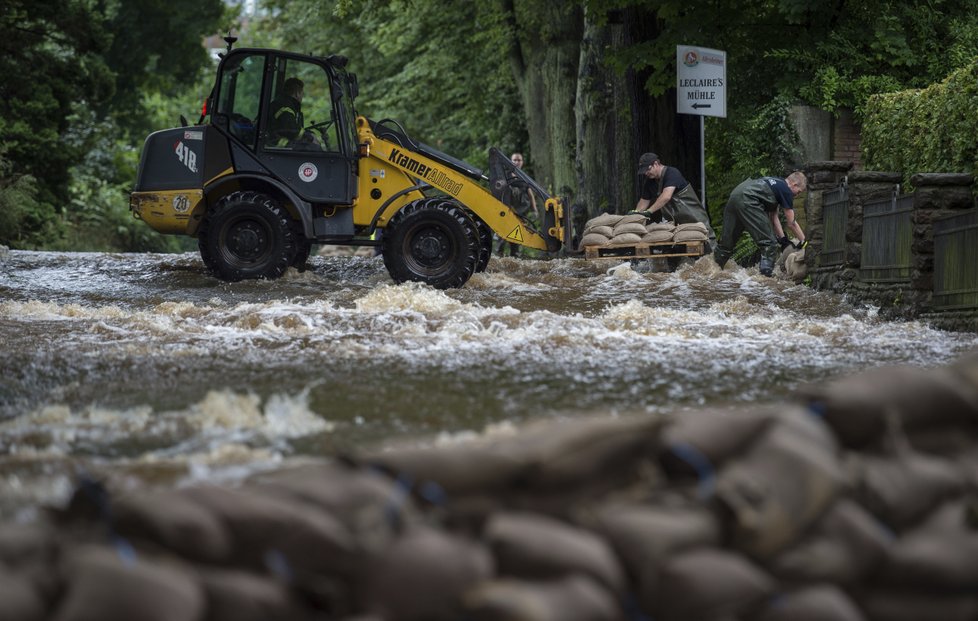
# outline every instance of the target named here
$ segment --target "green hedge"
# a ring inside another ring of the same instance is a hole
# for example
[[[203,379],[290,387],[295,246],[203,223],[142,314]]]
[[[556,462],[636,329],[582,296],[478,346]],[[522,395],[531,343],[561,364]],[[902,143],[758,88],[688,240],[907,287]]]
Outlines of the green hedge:
[[[920,172],[957,172],[978,174],[978,61],[977,57],[972,63],[950,74],[944,81],[919,90],[909,90],[872,96],[867,103],[862,124],[862,143],[863,161],[867,170],[898,171],[907,177]]]

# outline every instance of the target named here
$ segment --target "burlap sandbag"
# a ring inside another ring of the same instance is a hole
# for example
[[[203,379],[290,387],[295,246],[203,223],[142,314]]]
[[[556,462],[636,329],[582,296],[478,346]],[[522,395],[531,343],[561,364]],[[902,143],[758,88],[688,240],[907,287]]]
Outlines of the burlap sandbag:
[[[609,238],[613,237],[614,233],[614,228],[610,226],[594,226],[583,230],[584,235],[595,234],[602,235]]]
[[[812,417],[794,410],[787,410],[742,457],[729,461],[720,472],[717,483],[717,494],[722,504],[730,513],[734,546],[755,558],[769,559],[796,541],[832,503],[846,481],[834,450],[834,442],[824,426]]]
[[[648,221],[645,215],[641,214],[626,214],[621,216],[620,220],[615,224],[615,228],[622,224],[629,223],[638,223],[643,225],[643,228]]]
[[[336,518],[303,502],[262,494],[256,490],[227,488],[209,485],[184,488],[180,492],[218,516],[232,537],[233,560],[249,568],[266,568],[269,562],[269,554],[274,553],[290,572],[306,572],[345,575],[356,572],[360,559],[354,537]]]
[[[303,600],[282,581],[264,576],[238,571],[226,571],[214,569],[205,569],[197,574],[207,598],[208,606],[207,621],[301,621],[321,618],[318,613],[314,616]]]
[[[874,573],[885,555],[893,539],[892,533],[878,520],[855,502],[841,498],[817,523],[811,534],[794,546],[778,555],[767,567],[777,578],[790,583],[810,583],[827,582],[844,585],[854,585]]]
[[[189,621],[204,619],[206,602],[202,588],[186,569],[154,562],[149,559],[124,560],[114,548],[86,545],[70,551],[66,558],[64,569],[67,585],[67,591],[52,618],[53,621]]]
[[[414,525],[380,555],[375,556],[364,575],[359,594],[360,609],[382,616],[386,621],[453,621],[460,617],[463,595],[478,584],[490,578],[494,572],[493,561],[488,550],[475,542],[419,525]]]
[[[876,578],[879,583],[894,587],[921,590],[978,594],[978,501],[972,497],[964,501],[952,501],[941,506],[918,528],[904,535],[892,547]]]
[[[698,231],[706,235],[708,232],[708,228],[704,223],[700,222],[692,222],[690,223],[676,224],[675,230],[677,233],[681,231]]]
[[[978,594],[956,594],[940,592],[915,591],[910,589],[890,590],[877,588],[860,593],[856,599],[867,618],[872,621],[974,621],[978,616]]]
[[[711,512],[700,506],[678,506],[643,504],[608,505],[590,516],[588,526],[608,540],[633,580],[639,603],[644,610],[653,610],[659,595],[659,573],[661,565],[670,557],[680,552],[694,548],[720,545],[721,531],[718,519]]]
[[[249,487],[264,494],[281,495],[302,500],[324,510],[341,521],[355,537],[360,547],[374,548],[379,545],[385,545],[393,530],[404,523],[419,518],[416,506],[403,487],[396,483],[396,472],[393,477],[368,467],[358,467],[336,462],[304,466],[257,475],[249,480]],[[393,510],[397,516],[390,515]]]
[[[942,459],[918,454],[909,453],[898,457],[880,457],[854,454],[847,459],[846,464],[850,479],[854,485],[855,497],[860,503],[893,529],[900,530],[910,527],[945,499],[957,494],[964,488],[965,480],[963,476],[953,464]]]
[[[580,242],[580,246],[604,246],[610,244],[610,238],[596,233],[591,233],[583,236]]]
[[[8,571],[0,564],[0,621],[40,621],[46,618],[46,607],[40,594],[29,579]]]
[[[465,595],[465,620],[470,621],[621,621],[623,615],[613,596],[587,577],[580,575],[573,575],[558,581],[540,582],[527,582],[508,579],[499,579],[482,584]]]
[[[660,458],[667,472],[684,476],[704,476],[695,460],[701,457],[710,469],[716,469],[729,458],[739,453],[760,436],[775,419],[777,411],[772,409],[762,409],[747,411],[735,411],[705,409],[686,412],[675,416],[663,432],[663,443],[665,450]],[[691,455],[686,453],[686,447],[690,447],[696,452]]]
[[[581,493],[598,488],[610,488],[621,485],[623,479],[631,481],[635,474],[637,461],[655,454],[660,430],[663,424],[662,419],[651,417],[625,417],[613,419],[601,417],[575,420],[573,424],[546,421],[530,424],[517,436],[509,439],[499,449],[531,466],[522,474],[518,487],[532,491],[570,490]]]
[[[517,512],[502,512],[492,515],[487,526],[485,536],[493,552],[499,574],[530,580],[544,580],[557,579],[576,573],[590,576],[615,593],[624,594],[624,574],[610,546],[595,534],[552,518],[537,514]]]
[[[973,422],[978,416],[978,395],[952,372],[947,369],[926,370],[908,366],[873,368],[860,374],[848,375],[828,383],[801,387],[797,392],[816,413],[821,413],[845,446],[859,448],[878,440],[886,427],[888,417],[909,428]]]
[[[611,244],[634,244],[641,243],[642,239],[641,235],[634,233],[621,233],[616,235],[611,240]]]
[[[671,230],[654,230],[646,233],[641,237],[641,241],[644,242],[655,243],[672,241],[673,234]]]
[[[784,268],[786,276],[790,279],[796,282],[802,281],[807,275],[807,265],[805,259],[806,249],[802,249],[791,253],[785,258]]]
[[[865,621],[865,617],[849,596],[835,586],[822,584],[808,587],[779,596],[757,617],[755,621]]]
[[[143,491],[118,497],[113,504],[113,515],[117,529],[123,536],[137,541],[142,540],[153,542],[191,560],[211,562],[222,562],[230,558],[232,551],[232,539],[219,517],[197,502],[176,491],[160,490],[156,491]]]
[[[585,225],[585,229],[596,226],[607,226],[614,227],[622,219],[621,215],[603,213],[588,221]]]
[[[706,241],[707,237],[706,233],[696,229],[684,230],[679,230],[677,229],[673,236],[673,240],[678,243],[683,242]]]
[[[759,609],[774,592],[775,583],[765,572],[741,556],[716,549],[700,549],[680,554],[664,563],[661,570],[659,595],[654,611],[649,611],[659,621],[717,621],[731,619],[748,618]]]
[[[613,230],[613,237],[626,233],[633,233],[640,236],[646,234],[646,228],[644,224],[644,218],[642,222],[622,222],[615,226]]]
[[[663,222],[647,223],[646,228],[647,232],[658,231],[667,231],[671,233],[675,232],[676,226],[674,223],[666,221],[667,222]]]

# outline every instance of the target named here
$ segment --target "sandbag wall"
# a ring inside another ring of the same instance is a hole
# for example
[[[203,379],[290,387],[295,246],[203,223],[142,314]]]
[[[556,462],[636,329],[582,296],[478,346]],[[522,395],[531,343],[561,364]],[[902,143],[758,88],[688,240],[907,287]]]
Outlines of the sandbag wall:
[[[0,527],[0,621],[254,621],[314,619],[360,621],[782,621],[976,621],[978,615],[978,363],[978,354],[940,369],[886,368],[799,390],[793,403],[726,410],[693,410],[672,415],[540,422],[510,434],[435,448],[394,449],[262,474],[237,487],[204,486],[122,493],[94,481],[82,481],[69,504],[38,523]]]
[[[634,214],[619,215],[603,213],[585,224],[580,244],[581,248],[589,246],[603,247],[610,245],[631,245],[643,243],[662,243],[669,242],[677,244],[689,242],[708,241],[706,224],[698,222],[677,225],[671,221],[651,222],[642,214]]]

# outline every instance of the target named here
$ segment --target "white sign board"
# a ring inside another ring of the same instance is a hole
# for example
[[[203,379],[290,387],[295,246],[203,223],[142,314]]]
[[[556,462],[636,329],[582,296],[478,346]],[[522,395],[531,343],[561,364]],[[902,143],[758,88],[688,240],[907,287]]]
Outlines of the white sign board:
[[[678,113],[706,116],[726,117],[726,59],[724,51],[692,46],[677,46],[677,103]]]

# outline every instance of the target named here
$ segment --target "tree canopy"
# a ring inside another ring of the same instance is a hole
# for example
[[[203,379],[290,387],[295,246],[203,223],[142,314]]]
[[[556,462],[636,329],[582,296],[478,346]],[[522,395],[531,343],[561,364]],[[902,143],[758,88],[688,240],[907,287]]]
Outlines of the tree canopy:
[[[715,213],[735,181],[749,175],[782,174],[796,165],[787,110],[800,102],[834,112],[847,107],[861,114],[870,95],[933,84],[978,57],[978,15],[971,0],[833,0],[500,0],[477,3],[462,0],[264,0],[261,14],[237,31],[241,45],[277,47],[307,53],[348,55],[361,83],[358,110],[376,119],[395,118],[414,136],[476,166],[485,166],[488,146],[525,152],[528,171],[554,193],[566,194],[589,212],[630,210],[638,195],[634,164],[640,152],[653,150],[699,184],[699,118],[675,114],[676,44],[718,48],[727,51],[727,119],[706,119],[708,195]],[[73,243],[83,237],[70,232],[90,219],[103,231],[107,220],[121,233],[99,243],[130,250],[161,243],[126,224],[125,188],[132,183],[136,157],[146,132],[174,122],[175,111],[192,113],[214,70],[201,45],[204,36],[238,27],[220,0],[52,0],[46,3],[2,0],[0,66],[7,77],[0,84],[0,205],[19,205],[0,218],[0,242],[22,247]]]

